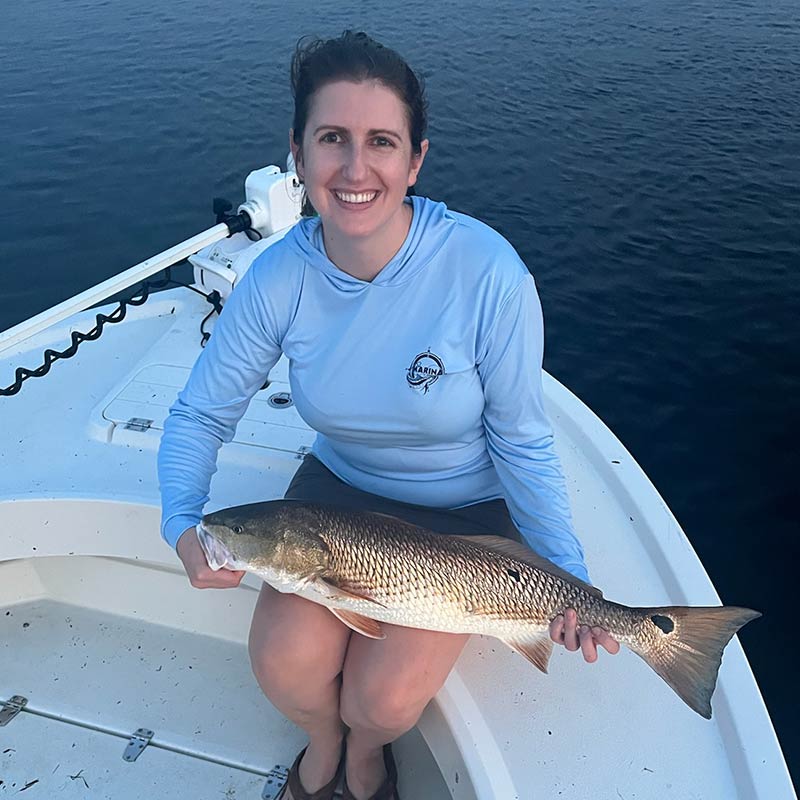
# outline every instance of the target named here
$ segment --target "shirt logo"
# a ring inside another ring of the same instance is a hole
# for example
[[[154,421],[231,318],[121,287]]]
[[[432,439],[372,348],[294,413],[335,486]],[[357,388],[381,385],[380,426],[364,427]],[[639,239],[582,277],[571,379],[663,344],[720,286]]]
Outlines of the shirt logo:
[[[431,385],[443,374],[445,374],[445,368],[441,358],[430,352],[430,347],[427,352],[417,355],[406,371],[407,382],[412,389],[418,390],[422,390],[423,394],[427,393]]]

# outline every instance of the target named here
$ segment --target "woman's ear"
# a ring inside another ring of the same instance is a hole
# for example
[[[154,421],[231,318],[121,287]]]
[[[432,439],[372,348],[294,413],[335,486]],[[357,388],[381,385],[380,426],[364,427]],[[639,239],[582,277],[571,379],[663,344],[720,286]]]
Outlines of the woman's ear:
[[[420,144],[420,153],[416,154],[412,153],[408,181],[408,187],[415,185],[418,175],[429,147],[429,139],[423,139]]]
[[[295,170],[299,179],[303,180],[302,165],[302,150],[300,146],[295,143],[293,129],[290,129],[289,134],[289,139],[290,149],[295,165]]]

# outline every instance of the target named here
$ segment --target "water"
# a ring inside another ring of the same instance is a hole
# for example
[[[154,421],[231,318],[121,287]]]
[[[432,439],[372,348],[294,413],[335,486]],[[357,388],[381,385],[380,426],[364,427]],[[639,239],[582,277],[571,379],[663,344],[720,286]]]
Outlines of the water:
[[[675,512],[725,602],[754,606],[765,614],[741,634],[795,778],[800,777],[800,735],[795,719],[794,665],[782,645],[791,635],[799,547],[795,495],[798,450],[800,250],[800,11],[795,0],[687,0],[683,2],[567,0],[560,4],[454,2],[385,4],[316,3],[313,12],[269,2],[134,2],[29,0],[6,6],[0,44],[2,251],[1,329],[211,225],[210,200],[217,193],[239,202],[245,175],[254,167],[285,161],[291,110],[286,67],[295,41],[303,34],[333,35],[348,27],[362,27],[402,52],[426,77],[431,107],[430,148],[418,190],[491,223],[513,242],[537,277],[547,322],[547,368],[594,409],[629,448]]]

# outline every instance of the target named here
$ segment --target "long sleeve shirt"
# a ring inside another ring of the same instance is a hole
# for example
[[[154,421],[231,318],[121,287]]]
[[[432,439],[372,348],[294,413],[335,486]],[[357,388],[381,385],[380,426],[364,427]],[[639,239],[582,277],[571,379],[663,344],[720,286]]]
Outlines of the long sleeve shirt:
[[[511,245],[489,226],[425,198],[413,197],[413,222],[402,248],[371,282],[355,278],[331,263],[325,252],[319,218],[303,220],[257,258],[228,299],[212,336],[170,412],[158,454],[163,507],[162,535],[173,547],[181,533],[201,519],[220,445],[231,440],[249,402],[283,352],[288,358],[291,393],[299,415],[318,433],[311,452],[340,479],[362,490],[404,502],[449,509],[503,497],[516,525],[531,548],[581,579],[588,580],[582,548],[574,532],[564,478],[544,405],[541,377],[543,330],[541,310],[533,278]]]

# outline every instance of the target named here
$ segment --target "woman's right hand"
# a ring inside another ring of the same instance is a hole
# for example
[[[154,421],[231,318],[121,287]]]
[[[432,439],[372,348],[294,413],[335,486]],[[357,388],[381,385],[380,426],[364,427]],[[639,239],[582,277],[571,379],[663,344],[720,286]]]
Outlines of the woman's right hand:
[[[233,588],[239,585],[245,573],[244,571],[232,571],[225,568],[215,571],[210,568],[196,534],[195,528],[191,527],[185,530],[178,539],[176,550],[177,554],[182,562],[190,582],[193,587],[201,589],[210,588]]]

